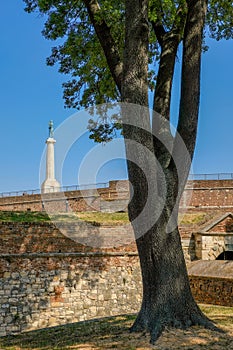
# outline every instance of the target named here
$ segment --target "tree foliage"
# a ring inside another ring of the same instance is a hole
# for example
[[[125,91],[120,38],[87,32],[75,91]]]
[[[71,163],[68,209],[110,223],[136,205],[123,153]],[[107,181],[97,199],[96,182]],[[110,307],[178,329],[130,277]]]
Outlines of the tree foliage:
[[[89,16],[85,1],[79,0],[24,0],[26,5],[25,10],[30,13],[34,11],[44,15],[46,19],[42,34],[45,38],[53,41],[62,38],[62,44],[55,45],[52,49],[51,55],[47,59],[47,65],[52,66],[58,64],[60,73],[67,74],[69,79],[63,85],[63,94],[66,108],[85,108],[95,105],[117,101],[121,99],[119,88],[113,78],[105,57],[104,52]],[[161,49],[160,41],[162,34],[171,32],[175,27],[179,28],[180,34],[179,43],[182,42],[184,26],[183,20],[186,10],[186,0],[150,0],[149,5],[150,35],[149,56],[148,87],[152,92],[155,88]],[[99,2],[99,10],[95,15],[95,19],[100,23],[104,22],[109,29],[118,50],[119,58],[123,62],[124,39],[125,1],[104,0]],[[233,1],[210,0],[208,8],[205,33],[218,40],[223,38],[228,39],[233,38]],[[119,123],[103,120],[97,124],[92,120],[88,128],[92,131],[92,138],[98,142],[110,140],[114,134],[114,129],[119,127]],[[152,30],[156,24],[156,31]]]

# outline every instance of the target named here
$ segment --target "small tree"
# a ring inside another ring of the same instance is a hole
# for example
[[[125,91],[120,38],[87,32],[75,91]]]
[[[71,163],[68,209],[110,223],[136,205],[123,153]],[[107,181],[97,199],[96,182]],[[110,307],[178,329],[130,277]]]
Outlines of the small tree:
[[[233,34],[232,18],[233,12],[232,2],[199,0],[127,0],[123,1],[71,0],[24,0],[28,13],[37,10],[48,17],[42,34],[48,39],[64,38],[63,44],[52,49],[52,53],[47,61],[48,65],[60,64],[59,72],[72,75],[73,79],[64,84],[65,106],[77,108],[116,101],[123,101],[123,133],[125,140],[129,180],[133,189],[133,197],[129,205],[129,217],[135,232],[141,267],[143,286],[143,295],[141,308],[131,331],[150,331],[152,343],[158,338],[165,326],[184,328],[197,324],[212,329],[217,329],[200,310],[192,296],[177,224],[178,211],[177,206],[188,175],[196,141],[200,91],[200,72],[204,33],[208,31],[215,38],[231,38]],[[183,44],[180,108],[176,133],[173,137],[170,129],[170,110],[172,85],[178,47]],[[111,139],[114,128],[120,128],[117,120],[100,125],[92,121],[90,125],[92,136],[96,141],[107,141]],[[147,109],[149,88],[154,92],[152,125]],[[153,192],[149,214],[141,215],[141,221],[135,220],[143,211],[149,192]],[[159,216],[143,235],[137,234],[150,218],[149,216]],[[162,200],[160,188],[165,184],[167,188],[164,204],[161,215],[157,215]],[[155,158],[159,161],[163,176],[154,162]],[[146,168],[149,175],[149,181],[142,170]],[[157,75],[152,69],[158,64]],[[181,152],[185,147],[186,153]],[[135,109],[135,105],[142,106]]]

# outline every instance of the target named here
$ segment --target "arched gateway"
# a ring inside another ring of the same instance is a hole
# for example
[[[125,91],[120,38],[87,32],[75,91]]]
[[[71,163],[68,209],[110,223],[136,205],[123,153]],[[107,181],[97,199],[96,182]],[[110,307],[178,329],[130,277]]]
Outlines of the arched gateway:
[[[233,260],[233,251],[225,251],[221,253],[216,259],[217,260]]]
[[[202,229],[202,231],[195,233],[195,241],[196,255],[197,259],[208,260],[233,260],[233,213],[225,213],[225,214],[211,222],[211,223]]]

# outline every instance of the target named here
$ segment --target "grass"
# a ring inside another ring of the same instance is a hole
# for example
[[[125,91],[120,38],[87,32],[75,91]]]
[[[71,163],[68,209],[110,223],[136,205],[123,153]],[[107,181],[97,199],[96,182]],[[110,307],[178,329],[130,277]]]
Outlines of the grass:
[[[3,222],[46,222],[52,220],[57,221],[74,221],[81,220],[92,223],[102,225],[106,224],[109,225],[117,225],[124,224],[129,222],[127,213],[116,212],[116,213],[89,212],[67,213],[62,213],[49,215],[45,212],[20,211],[0,211],[0,221]]]
[[[128,214],[129,213],[119,212],[112,213],[96,212],[80,212],[76,215],[82,220],[92,222],[96,222],[103,225],[104,224],[111,224],[116,225],[125,224],[129,223]]]
[[[191,212],[189,213],[185,213],[181,218],[180,224],[183,225],[199,225],[203,224],[212,218],[212,215],[211,217],[209,213],[208,215],[204,212]]]
[[[0,211],[0,222],[40,222],[49,221],[50,219],[46,212],[42,212],[22,211]]]
[[[125,315],[95,320],[76,323],[24,333],[19,335],[0,338],[0,350],[69,350],[73,349],[98,350],[106,349],[133,350],[137,349],[144,350],[151,349],[149,342],[149,336],[144,334],[129,334],[129,328],[135,319],[135,315]],[[204,349],[218,350],[223,349],[233,349],[232,327],[233,317],[233,308],[209,305],[201,305],[202,310],[221,327],[227,332],[224,334],[206,330],[201,327],[192,327],[184,331],[175,329],[166,330],[153,348],[162,350],[179,349],[193,350]]]
[[[64,221],[72,221],[81,220],[92,223],[100,225],[121,225],[129,223],[128,214],[124,212],[107,213],[101,212],[89,212],[67,213],[62,213],[54,214],[49,217],[46,212],[41,212],[23,211],[19,212],[15,211],[0,211],[0,221],[5,222],[41,222],[53,220]],[[198,212],[196,213],[186,213],[181,219],[180,225],[195,225],[202,224],[208,220],[209,216],[202,212]]]

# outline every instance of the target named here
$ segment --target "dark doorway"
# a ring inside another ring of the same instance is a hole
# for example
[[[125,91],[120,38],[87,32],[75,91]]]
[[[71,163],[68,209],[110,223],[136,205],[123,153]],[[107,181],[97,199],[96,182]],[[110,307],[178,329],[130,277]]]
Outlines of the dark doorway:
[[[225,251],[221,253],[216,259],[217,260],[233,260],[233,251]]]

